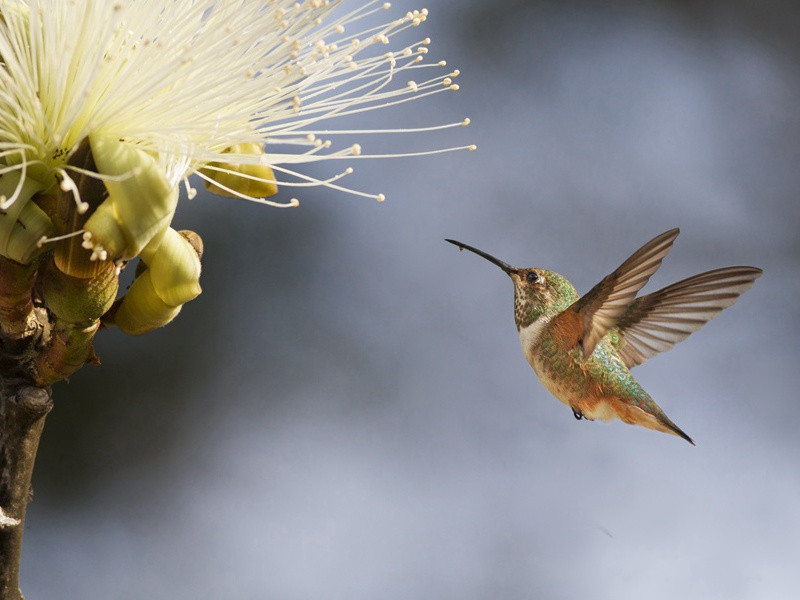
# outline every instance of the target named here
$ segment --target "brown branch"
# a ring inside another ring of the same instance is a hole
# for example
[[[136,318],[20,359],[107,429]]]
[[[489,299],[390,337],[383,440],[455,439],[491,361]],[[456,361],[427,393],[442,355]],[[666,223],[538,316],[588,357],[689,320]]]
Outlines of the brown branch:
[[[68,324],[53,329],[49,340],[47,344],[32,361],[32,381],[39,386],[45,386],[66,379],[86,363],[100,364],[93,350],[92,341],[100,325],[98,320],[85,327]]]
[[[92,340],[100,325],[100,319],[112,304],[118,289],[117,265],[107,261],[92,261],[90,252],[83,248],[80,236],[59,241],[54,249],[46,248],[30,265],[23,265],[0,255],[0,600],[23,600],[19,585],[19,565],[27,504],[31,496],[30,485],[36,455],[46,416],[53,407],[50,385],[66,378],[86,363],[99,363],[93,351]],[[33,200],[50,215],[58,234],[81,230],[86,220],[107,195],[103,181],[81,175],[76,180],[81,199],[89,205],[89,211],[79,212],[71,191],[37,195]],[[96,171],[88,142],[85,141],[73,154],[69,164],[92,172]]]
[[[5,382],[0,394],[0,600],[22,600],[23,596],[19,588],[19,564],[27,503],[31,497],[30,483],[39,441],[46,416],[53,406],[50,388],[36,387],[24,384]]]

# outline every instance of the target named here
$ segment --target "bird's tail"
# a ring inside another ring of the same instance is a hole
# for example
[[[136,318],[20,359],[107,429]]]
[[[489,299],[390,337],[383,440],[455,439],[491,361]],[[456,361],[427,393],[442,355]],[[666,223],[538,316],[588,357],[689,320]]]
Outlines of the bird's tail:
[[[682,438],[691,444],[695,445],[694,441],[681,429],[676,424],[670,420],[661,408],[651,399],[644,405],[638,405],[627,402],[623,402],[616,398],[614,398],[615,407],[617,415],[623,422],[630,424],[642,426],[646,428],[671,434]]]

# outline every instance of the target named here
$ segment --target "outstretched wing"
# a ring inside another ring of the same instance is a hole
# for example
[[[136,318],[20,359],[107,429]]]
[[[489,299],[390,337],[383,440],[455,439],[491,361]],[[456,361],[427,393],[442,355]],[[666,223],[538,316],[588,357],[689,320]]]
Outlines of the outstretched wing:
[[[582,346],[586,357],[590,356],[599,340],[607,333],[610,328],[616,326],[618,320],[626,311],[638,292],[658,268],[679,233],[679,229],[675,228],[659,235],[644,245],[632,255],[619,267],[591,289],[588,293],[575,302],[570,308],[580,315],[583,325]]]
[[[744,266],[733,266],[709,271],[683,280],[635,300],[616,323],[624,342],[621,346],[620,355],[629,368],[640,364],[656,354],[666,351],[702,327],[724,309],[732,305],[741,294],[752,286],[754,281],[763,273],[760,269]]]

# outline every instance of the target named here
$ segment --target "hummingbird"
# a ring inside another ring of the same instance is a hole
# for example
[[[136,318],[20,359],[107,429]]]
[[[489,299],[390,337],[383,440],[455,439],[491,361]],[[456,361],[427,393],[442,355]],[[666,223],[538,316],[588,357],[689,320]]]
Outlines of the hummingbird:
[[[747,266],[732,266],[701,273],[640,297],[635,296],[658,268],[679,234],[679,228],[674,228],[650,240],[584,295],[579,297],[573,285],[561,274],[540,268],[516,268],[476,248],[452,239],[446,241],[481,256],[499,267],[511,277],[514,287],[514,317],[523,353],[542,384],[554,396],[571,409],[576,419],[609,421],[618,418],[626,423],[679,436],[693,445],[694,441],[673,422],[634,378],[629,370],[655,355],[670,349],[735,302],[739,295],[751,287],[763,270]]]

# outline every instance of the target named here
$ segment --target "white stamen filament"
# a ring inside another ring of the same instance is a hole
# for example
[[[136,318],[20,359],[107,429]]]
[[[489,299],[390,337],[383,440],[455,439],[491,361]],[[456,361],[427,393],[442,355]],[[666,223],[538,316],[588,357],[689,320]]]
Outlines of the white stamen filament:
[[[72,192],[79,210],[86,206],[67,170],[107,181],[125,179],[100,174],[66,164],[72,151],[92,132],[121,138],[154,156],[174,186],[182,181],[189,197],[196,193],[187,177],[210,164],[257,164],[261,156],[225,154],[229,147],[250,141],[264,146],[267,165],[300,181],[277,183],[281,186],[321,186],[379,200],[383,195],[356,191],[333,183],[350,173],[349,169],[323,180],[301,175],[280,165],[355,158],[421,156],[471,148],[463,146],[434,150],[369,155],[350,140],[341,148],[316,136],[412,133],[427,133],[464,125],[469,121],[424,127],[334,130],[314,127],[324,121],[398,105],[459,87],[451,82],[457,71],[430,78],[408,77],[416,69],[443,68],[446,62],[424,63],[431,41],[427,37],[387,52],[395,37],[427,20],[428,10],[413,10],[383,25],[358,26],[391,5],[370,0],[339,16],[333,13],[343,0],[272,0],[268,2],[217,0],[70,0],[32,0],[13,2],[5,0],[0,5],[0,174],[18,170],[23,177],[13,193],[0,199],[0,209],[7,209],[17,198],[29,172],[59,174],[62,190]],[[298,201],[278,202],[255,198],[218,186],[240,198],[278,207],[295,206]],[[273,152],[276,146],[295,147],[299,152]],[[254,177],[223,168],[217,169],[249,180]]]
[[[52,243],[87,233],[82,229],[62,235],[52,237],[42,236],[37,243],[37,247],[41,247],[47,243]]]
[[[80,193],[77,186],[73,180],[63,168],[55,168],[57,175],[61,177],[61,181],[59,185],[60,189],[64,192],[70,192],[73,196],[78,214],[85,214],[89,208],[89,204],[85,202],[81,201]]]

